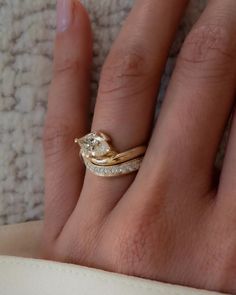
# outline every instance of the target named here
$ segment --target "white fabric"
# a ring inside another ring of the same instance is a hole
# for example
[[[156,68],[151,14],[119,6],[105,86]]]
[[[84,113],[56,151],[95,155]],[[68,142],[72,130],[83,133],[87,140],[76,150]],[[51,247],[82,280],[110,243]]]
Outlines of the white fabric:
[[[0,293],[6,295],[35,295],[48,294],[57,295],[95,295],[143,295],[162,295],[166,294],[171,295],[198,295],[216,294],[218,293],[198,290],[160,283],[143,279],[116,274],[79,266],[48,261],[12,257],[0,256]]]
[[[97,295],[177,295],[213,295],[218,293],[205,291],[151,281],[103,271],[70,264],[61,263],[37,259],[25,258],[6,255],[12,255],[37,257],[39,253],[39,249],[42,231],[42,221],[17,225],[0,227],[0,295]]]

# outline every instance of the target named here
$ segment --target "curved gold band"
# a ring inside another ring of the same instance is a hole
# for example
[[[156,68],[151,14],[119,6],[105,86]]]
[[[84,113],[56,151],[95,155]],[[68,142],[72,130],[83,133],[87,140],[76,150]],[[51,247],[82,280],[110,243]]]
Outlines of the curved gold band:
[[[81,148],[80,153],[83,159],[86,168],[96,175],[101,176],[108,177],[124,175],[137,171],[140,167],[144,155],[146,151],[146,146],[140,146],[121,153],[118,153],[112,146],[110,137],[105,134],[101,132],[93,132],[79,139],[75,139],[75,142],[79,144],[80,148]]]
[[[115,165],[134,159],[143,155],[146,151],[146,147],[144,146],[140,146],[124,152],[115,154],[110,157],[103,158],[97,159],[99,158],[91,158],[91,162],[96,165],[102,166]]]

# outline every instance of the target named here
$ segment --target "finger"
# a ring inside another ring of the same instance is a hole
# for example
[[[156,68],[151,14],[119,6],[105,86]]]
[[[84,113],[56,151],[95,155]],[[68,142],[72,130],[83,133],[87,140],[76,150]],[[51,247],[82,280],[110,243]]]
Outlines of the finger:
[[[89,88],[91,56],[91,35],[89,19],[86,12],[80,3],[75,0],[58,0],[57,5],[57,12],[58,16],[57,25],[58,30],[55,43],[54,62],[54,76],[51,84],[48,101],[48,110],[45,123],[44,132],[45,175],[46,179],[45,184],[46,203],[45,214],[45,221],[48,233],[52,231],[55,236],[58,233],[70,215],[77,203],[83,181],[84,170],[78,155],[78,151],[74,143],[75,138],[82,135],[87,132],[88,128]]]
[[[145,144],[148,139],[152,125],[153,115],[155,109],[156,95],[158,87],[171,43],[187,1],[183,0],[180,1],[168,0],[169,1],[137,0],[118,38],[113,46],[103,69],[100,83],[92,128],[92,130],[100,130],[110,135],[117,150],[121,152],[139,145]],[[79,204],[81,211],[88,212],[85,208],[89,206],[92,217],[98,216],[97,212],[102,216],[108,212],[125,192],[135,176],[133,175],[124,176],[119,178],[106,179],[95,176],[88,172],[85,177],[85,181]],[[178,2],[175,10],[172,6]],[[92,201],[93,208],[92,212],[90,205]]]
[[[208,191],[211,185],[213,168],[218,147],[234,100],[235,80],[235,69],[234,65],[236,45],[235,40],[236,12],[235,0],[216,0],[210,1],[205,11],[184,44],[174,74],[172,78],[158,122],[141,170],[137,189],[146,182],[146,187],[156,186],[164,184],[175,192],[178,187],[186,191],[186,186],[194,191],[200,188],[204,193]],[[187,193],[182,193],[183,198],[187,197]],[[146,178],[147,173],[150,177]]]
[[[235,177],[236,169],[236,110],[234,109],[231,128],[229,136],[228,145],[226,151],[225,157],[222,170],[220,177],[218,193],[218,206],[225,216],[229,216],[234,218],[235,214],[235,210],[236,204],[235,205],[236,185],[236,175]],[[236,69],[236,54],[235,57],[235,61],[233,65]],[[235,92],[236,90],[236,76],[235,78]]]

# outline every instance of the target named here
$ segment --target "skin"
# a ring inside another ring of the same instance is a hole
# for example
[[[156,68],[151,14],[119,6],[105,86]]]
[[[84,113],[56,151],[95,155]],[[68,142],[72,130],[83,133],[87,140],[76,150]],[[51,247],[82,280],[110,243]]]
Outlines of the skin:
[[[180,53],[159,118],[153,130],[152,124],[156,95],[168,53],[181,17],[187,4],[186,0],[137,0],[109,54],[102,71],[92,129],[104,131],[111,136],[115,147],[121,151],[146,143],[148,147],[142,166],[137,174],[111,179],[97,177],[85,170],[79,155],[78,147],[73,142],[75,137],[81,137],[90,131],[88,121],[90,72],[92,57],[92,41],[90,25],[87,13],[79,2],[72,2],[73,20],[66,32],[58,32],[55,43],[54,66],[54,75],[50,89],[44,132],[45,176],[45,215],[42,254],[44,258],[83,265],[135,276],[211,290],[236,293],[236,200],[236,122],[234,114],[225,160],[219,180],[215,182],[214,163],[217,150],[226,124],[233,107],[236,87],[236,0],[209,0],[207,7],[187,38]]]

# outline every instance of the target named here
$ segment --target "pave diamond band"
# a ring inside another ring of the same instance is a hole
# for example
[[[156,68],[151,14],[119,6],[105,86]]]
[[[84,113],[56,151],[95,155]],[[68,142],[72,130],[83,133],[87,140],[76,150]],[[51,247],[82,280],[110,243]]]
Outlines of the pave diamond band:
[[[146,146],[140,146],[124,152],[120,153],[116,152],[111,143],[110,137],[105,134],[101,132],[93,132],[79,139],[75,139],[75,143],[77,143],[80,147],[80,153],[83,159],[86,168],[94,174],[98,176],[107,177],[111,177],[125,175],[132,173],[139,170],[144,155],[146,150]]]
[[[139,169],[143,158],[136,158],[138,159],[131,160],[124,163],[111,166],[99,166],[94,164],[86,159],[85,159],[84,163],[85,163],[87,169],[89,170],[94,174],[98,176],[107,177],[111,177],[125,175],[132,173],[138,170]]]

